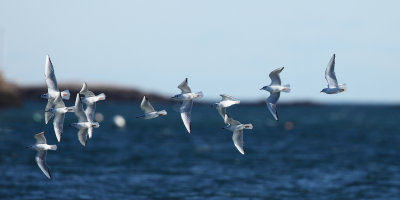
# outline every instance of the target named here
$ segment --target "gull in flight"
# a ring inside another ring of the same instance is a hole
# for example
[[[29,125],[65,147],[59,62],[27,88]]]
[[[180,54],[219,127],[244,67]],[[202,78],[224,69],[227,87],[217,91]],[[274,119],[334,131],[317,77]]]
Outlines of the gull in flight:
[[[284,92],[289,93],[291,89],[289,84],[285,85],[281,85],[280,72],[285,68],[283,67],[280,68],[276,69],[269,74],[269,76],[271,80],[271,84],[260,89],[261,90],[265,90],[269,92],[270,92],[270,96],[266,99],[266,103],[268,108],[270,112],[276,120],[279,120],[276,107],[277,100],[278,101],[280,96],[280,92]]]
[[[180,100],[183,102],[180,108],[181,117],[186,128],[189,133],[191,132],[191,112],[194,98],[195,99],[197,99],[203,97],[203,93],[202,92],[192,93],[190,88],[188,85],[188,80],[187,78],[177,87],[181,90],[181,94],[176,95],[172,97],[173,99]]]
[[[334,71],[335,65],[335,54],[333,54],[333,55],[329,62],[325,72],[325,79],[327,80],[328,84],[328,88],[324,88],[321,92],[323,92],[327,94],[335,94],[343,92],[346,90],[346,85],[344,84],[338,84],[338,82]]]
[[[160,116],[167,115],[167,112],[164,110],[160,111],[156,111],[151,104],[148,99],[144,96],[140,106],[142,111],[144,112],[144,115],[142,115],[135,118],[152,119]]]
[[[224,120],[226,112],[226,108],[227,108],[233,105],[241,103],[240,102],[240,100],[238,100],[228,95],[223,94],[219,95],[222,97],[221,101],[217,103],[216,104],[216,108],[218,112]]]
[[[37,134],[33,137],[36,139],[36,144],[32,145],[27,148],[30,148],[38,151],[37,152],[35,159],[37,164],[41,170],[46,176],[47,178],[51,179],[51,176],[50,171],[46,163],[47,150],[57,150],[57,145],[49,145],[47,144],[45,136],[44,137],[45,132],[42,132]]]
[[[63,126],[66,112],[74,112],[74,107],[66,107],[63,101],[62,100],[61,96],[59,96],[55,98],[54,103],[54,107],[47,110],[44,112],[49,113],[49,115],[50,119],[54,117],[53,124],[54,129],[57,139],[58,142],[60,142],[63,131]]]
[[[45,110],[49,110],[49,109],[54,107],[54,101],[57,97],[61,95],[62,99],[69,100],[70,96],[69,90],[65,90],[61,92],[59,91],[56,78],[55,75],[54,69],[51,61],[49,55],[46,55],[45,74],[46,83],[48,88],[48,92],[46,94],[42,94],[40,98],[48,99],[48,101]],[[51,119],[51,114],[47,112],[45,112],[45,123],[47,124]]]
[[[76,97],[75,108],[75,114],[78,118],[78,123],[73,123],[70,125],[78,129],[79,129],[78,134],[78,138],[80,142],[83,146],[86,146],[87,138],[88,134],[90,139],[91,137],[93,132],[93,128],[97,128],[100,126],[98,122],[94,122],[92,118],[90,118],[90,114],[84,112],[83,107],[78,93]]]
[[[251,124],[242,124],[238,121],[231,118],[226,114],[225,113],[224,121],[227,126],[223,128],[233,132],[233,137],[232,135],[233,142],[236,147],[241,154],[245,154],[244,146],[243,141],[243,129],[253,129],[253,125]]]
[[[85,96],[85,97],[82,98],[82,102],[86,104],[86,108],[85,113],[88,117],[89,122],[94,122],[95,113],[96,107],[96,102],[101,100],[105,100],[106,96],[104,93],[102,93],[96,96],[92,91],[88,90],[88,88],[86,82],[84,82],[82,88],[79,93]],[[89,138],[93,137],[92,136],[92,133],[89,129]]]

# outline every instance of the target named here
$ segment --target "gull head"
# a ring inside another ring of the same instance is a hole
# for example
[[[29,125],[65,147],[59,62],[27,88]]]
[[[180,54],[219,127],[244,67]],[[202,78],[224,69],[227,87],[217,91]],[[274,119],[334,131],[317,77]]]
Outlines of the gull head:
[[[267,87],[269,86],[265,86],[260,89],[261,90],[267,90]]]
[[[174,95],[176,96],[170,97],[172,98],[175,99],[173,98],[178,98],[178,95]]]
[[[320,91],[322,94],[322,92],[326,93],[327,88],[325,88]]]
[[[93,122],[95,123],[91,123],[91,127],[97,128],[100,127],[99,123],[97,122]]]

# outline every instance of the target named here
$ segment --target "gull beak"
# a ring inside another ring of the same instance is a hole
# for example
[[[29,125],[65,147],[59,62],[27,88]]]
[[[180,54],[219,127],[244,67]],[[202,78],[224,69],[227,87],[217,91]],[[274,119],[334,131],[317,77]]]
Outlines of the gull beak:
[[[262,90],[263,90],[263,88],[259,89]]]

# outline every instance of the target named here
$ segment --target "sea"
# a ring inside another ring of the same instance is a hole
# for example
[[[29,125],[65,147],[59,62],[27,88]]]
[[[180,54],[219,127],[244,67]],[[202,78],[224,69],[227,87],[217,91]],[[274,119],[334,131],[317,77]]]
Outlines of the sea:
[[[189,199],[193,200],[214,199],[267,199],[276,200],[289,199],[320,200],[375,199],[390,200],[400,199],[400,107],[391,105],[278,105],[279,121],[275,121],[264,104],[241,104],[230,107],[227,111],[231,117],[243,123],[253,123],[254,129],[244,131],[245,155],[240,154],[232,142],[232,133],[222,129],[225,124],[211,103],[194,104],[192,112],[192,133],[187,133],[179,115],[179,103],[152,103],[157,110],[166,109],[169,115],[146,121],[135,117],[141,114],[139,102],[97,102],[97,112],[102,114],[104,119],[84,148],[77,139],[77,129],[69,125],[78,120],[73,113],[67,113],[64,124],[64,131],[60,144],[56,140],[52,123],[46,125],[43,118],[46,101],[26,101],[21,107],[0,109],[0,199],[59,199],[63,200],[80,199],[85,200],[120,199]],[[24,148],[35,143],[34,134],[45,131],[48,144],[57,144],[57,151],[48,151],[47,163],[51,171],[52,179],[47,179],[35,162],[35,150]],[[122,116],[126,123],[124,127],[115,126],[114,119],[116,115]],[[66,104],[71,107],[74,101],[70,100]]]

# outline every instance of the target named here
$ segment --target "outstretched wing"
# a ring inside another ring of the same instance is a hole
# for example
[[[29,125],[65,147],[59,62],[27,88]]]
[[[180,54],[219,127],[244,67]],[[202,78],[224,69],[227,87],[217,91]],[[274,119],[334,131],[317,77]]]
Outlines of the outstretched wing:
[[[328,87],[331,88],[337,88],[338,86],[338,84],[336,76],[334,71],[335,65],[335,54],[333,54],[333,55],[329,62],[325,72],[325,77],[328,83]]]
[[[78,139],[80,143],[84,146],[86,146],[88,133],[88,129],[86,128],[81,128],[83,129],[79,129],[78,134]]]
[[[188,101],[183,101],[181,108],[180,106],[181,117],[186,128],[189,133],[191,132],[191,113],[193,102],[192,100],[186,100]]]
[[[45,136],[44,137],[45,132],[40,132],[42,133],[35,134],[34,138],[36,139],[36,144],[47,144]]]
[[[239,121],[235,120],[227,115],[226,113],[224,119],[225,124],[232,125],[240,125],[241,123]]]
[[[283,67],[276,69],[269,74],[269,76],[271,80],[271,85],[281,85],[280,72],[285,68]]]
[[[236,99],[231,96],[223,94],[219,95],[223,98],[222,99],[221,101],[228,100],[236,101]]]
[[[224,120],[226,113],[226,108],[225,108],[218,106],[216,108],[218,112]]]
[[[178,87],[182,92],[182,94],[189,93],[191,93],[191,90],[189,86],[188,85],[188,78],[186,78]]]
[[[95,114],[96,107],[96,103],[95,102],[91,104],[87,104],[86,111],[85,109],[85,114],[87,118],[88,121],[90,122],[94,122]]]
[[[45,77],[47,86],[48,88],[48,92],[49,94],[53,92],[58,92],[59,90],[58,91],[57,81],[55,75],[54,69],[51,61],[49,55],[46,55],[45,73]]]
[[[235,146],[241,154],[245,154],[244,146],[243,141],[243,130],[235,130],[233,133],[233,134],[232,138]]]
[[[53,123],[54,129],[57,139],[58,142],[62,141],[61,140],[62,135],[63,131],[63,126],[65,117],[65,113],[56,113],[54,119]]]
[[[64,108],[65,106],[64,101],[63,103],[62,98],[59,94],[54,100],[54,108]]]
[[[271,92],[269,97],[266,100],[266,102],[268,109],[275,119],[276,120],[278,120],[278,116],[276,106],[277,101],[278,101],[280,96],[280,92]]]
[[[76,97],[75,108],[74,107],[75,112],[74,112],[77,117],[78,117],[78,121],[81,122],[87,122],[88,120],[86,115],[83,109],[83,106],[79,97],[79,94],[78,93]]]
[[[140,106],[141,106],[141,108],[144,113],[148,113],[155,112],[155,110],[146,97],[144,96]]]
[[[95,96],[95,95],[92,91],[88,90],[88,88],[86,82],[84,82],[82,88],[79,93],[85,96],[86,98],[89,97]]]
[[[41,170],[46,176],[47,178],[51,179],[51,176],[50,171],[46,163],[46,161],[47,151],[43,150],[38,150],[37,154],[35,158],[35,159],[37,163],[37,164]]]
[[[53,118],[54,114],[51,112],[49,112],[49,108],[50,109],[54,107],[54,100],[53,98],[49,98],[47,104],[46,103],[45,114],[45,122],[47,125],[49,121]]]

